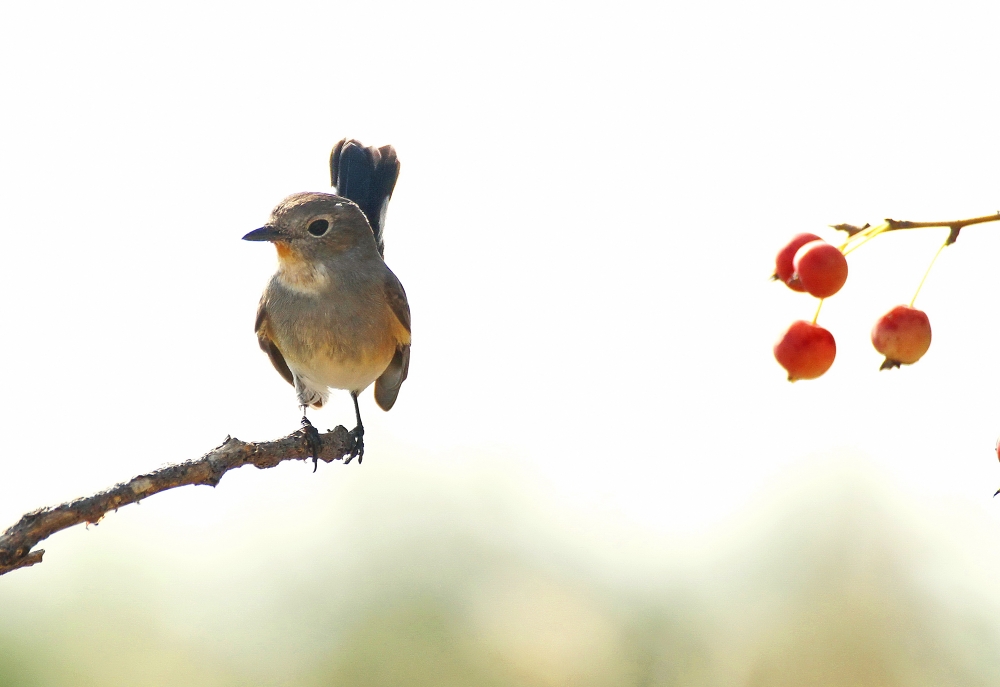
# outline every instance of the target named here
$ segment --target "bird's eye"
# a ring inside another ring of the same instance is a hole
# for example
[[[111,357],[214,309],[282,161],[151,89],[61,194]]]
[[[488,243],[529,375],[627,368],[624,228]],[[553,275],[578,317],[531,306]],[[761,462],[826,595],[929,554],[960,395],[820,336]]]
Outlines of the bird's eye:
[[[324,235],[327,231],[329,227],[329,222],[325,219],[319,219],[314,221],[308,226],[307,231],[311,234],[318,237]]]

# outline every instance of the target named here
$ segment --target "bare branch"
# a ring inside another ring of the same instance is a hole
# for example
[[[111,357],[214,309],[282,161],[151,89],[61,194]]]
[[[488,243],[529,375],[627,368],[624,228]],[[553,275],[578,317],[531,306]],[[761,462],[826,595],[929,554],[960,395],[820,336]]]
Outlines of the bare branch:
[[[187,485],[201,485],[216,486],[227,471],[251,464],[259,469],[271,468],[286,460],[306,460],[310,458],[306,434],[300,430],[276,441],[251,443],[228,437],[223,444],[198,459],[165,466],[147,474],[140,475],[104,491],[52,507],[29,512],[0,536],[0,575],[41,562],[44,550],[31,551],[35,545],[56,532],[81,523],[97,523],[109,512],[165,490]],[[328,463],[349,456],[355,442],[343,425],[333,430],[320,436],[322,444],[319,459]]]
[[[882,224],[873,227],[867,224],[862,227],[846,224],[829,225],[834,229],[845,232],[849,235],[847,240],[841,249],[846,255],[876,236],[889,231],[908,229],[946,227],[951,230],[945,242],[946,246],[955,243],[962,228],[966,226],[996,221],[1000,221],[1000,212],[995,214],[965,219],[946,221],[929,221],[921,222],[897,220],[886,218]]]
[[[966,219],[940,222],[923,222],[901,221],[886,218],[885,222],[888,226],[887,231],[903,229],[939,227],[949,227],[950,233],[944,245],[951,245],[957,240],[960,230],[966,226],[1000,220],[1000,212],[995,214]]]
[[[994,214],[967,219],[935,222],[920,222],[893,220],[887,218],[885,221],[888,226],[888,230],[908,229],[915,228],[948,227],[956,231],[966,226],[1000,220],[1000,212]]]

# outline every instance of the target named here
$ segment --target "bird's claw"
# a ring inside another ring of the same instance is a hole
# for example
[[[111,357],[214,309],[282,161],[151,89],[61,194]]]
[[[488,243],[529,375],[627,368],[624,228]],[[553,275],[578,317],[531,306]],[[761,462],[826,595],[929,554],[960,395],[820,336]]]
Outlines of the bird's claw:
[[[363,439],[364,435],[364,430],[363,426],[359,425],[349,432],[349,434],[353,440],[353,445],[350,454],[345,461],[345,465],[350,463],[353,458],[357,456],[359,464],[362,463],[364,452],[364,443]]]
[[[314,464],[314,468],[313,473],[317,471],[319,457],[322,450],[322,440],[318,429],[304,416],[301,422],[305,442],[309,452],[308,457],[312,457]]]

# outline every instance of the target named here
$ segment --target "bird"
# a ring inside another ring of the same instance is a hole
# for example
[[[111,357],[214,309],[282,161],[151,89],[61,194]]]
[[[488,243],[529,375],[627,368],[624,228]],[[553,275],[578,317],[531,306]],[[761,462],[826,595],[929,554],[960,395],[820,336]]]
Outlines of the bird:
[[[273,210],[265,225],[246,234],[243,240],[271,242],[278,252],[278,269],[267,284],[259,303],[254,327],[259,345],[279,374],[293,387],[303,415],[301,422],[316,470],[321,444],[319,433],[306,416],[307,408],[320,408],[327,402],[331,389],[348,390],[355,406],[356,426],[350,433],[353,445],[345,464],[357,457],[360,464],[364,455],[364,430],[357,396],[373,383],[375,402],[385,411],[392,409],[409,369],[411,334],[410,309],[403,286],[384,261],[383,231],[387,209],[399,172],[399,162],[393,146],[366,147],[355,139],[343,139],[334,146],[330,158],[331,183],[337,193],[303,192],[287,196]]]

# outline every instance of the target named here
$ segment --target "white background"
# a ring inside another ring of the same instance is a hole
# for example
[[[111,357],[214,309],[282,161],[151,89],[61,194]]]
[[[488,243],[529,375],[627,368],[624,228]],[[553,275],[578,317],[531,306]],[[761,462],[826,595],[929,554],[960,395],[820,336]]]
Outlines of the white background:
[[[362,466],[291,465],[227,475],[216,490],[198,487],[167,493],[46,541],[45,563],[0,579],[0,604],[71,604],[93,585],[140,599],[150,590],[171,600],[149,612],[179,637],[240,629],[247,613],[263,625],[284,581],[304,579],[319,560],[349,572],[354,551],[457,524],[483,538],[545,548],[556,542],[592,568],[632,586],[665,574],[702,576],[750,538],[783,526],[783,504],[821,501],[829,485],[861,484],[931,557],[924,578],[996,619],[1000,565],[1000,472],[996,463],[1000,225],[970,226],[940,258],[916,304],[930,315],[935,341],[913,368],[880,373],[868,331],[879,314],[908,300],[947,229],[886,234],[850,256],[851,277],[819,319],[837,338],[838,359],[823,379],[789,385],[771,355],[772,342],[793,319],[811,319],[815,301],[767,281],[776,251],[793,234],[808,230],[838,241],[828,223],[954,219],[1000,211],[996,15],[985,2],[949,6],[921,3],[308,4],[102,3],[9,6],[0,22],[0,287],[3,321],[0,409],[0,527],[34,508],[85,495],[162,464],[197,457],[231,435],[247,440],[275,439],[298,427],[294,394],[258,350],[252,328],[257,299],[276,262],[270,246],[240,242],[287,193],[328,188],[328,148],[343,136],[396,147],[403,167],[388,215],[386,260],[407,289],[414,319],[411,373],[391,414],[382,413],[365,393],[366,459]],[[314,419],[323,428],[354,421],[344,392]],[[259,596],[243,596],[258,576],[270,580]],[[297,635],[293,621],[273,636]]]

